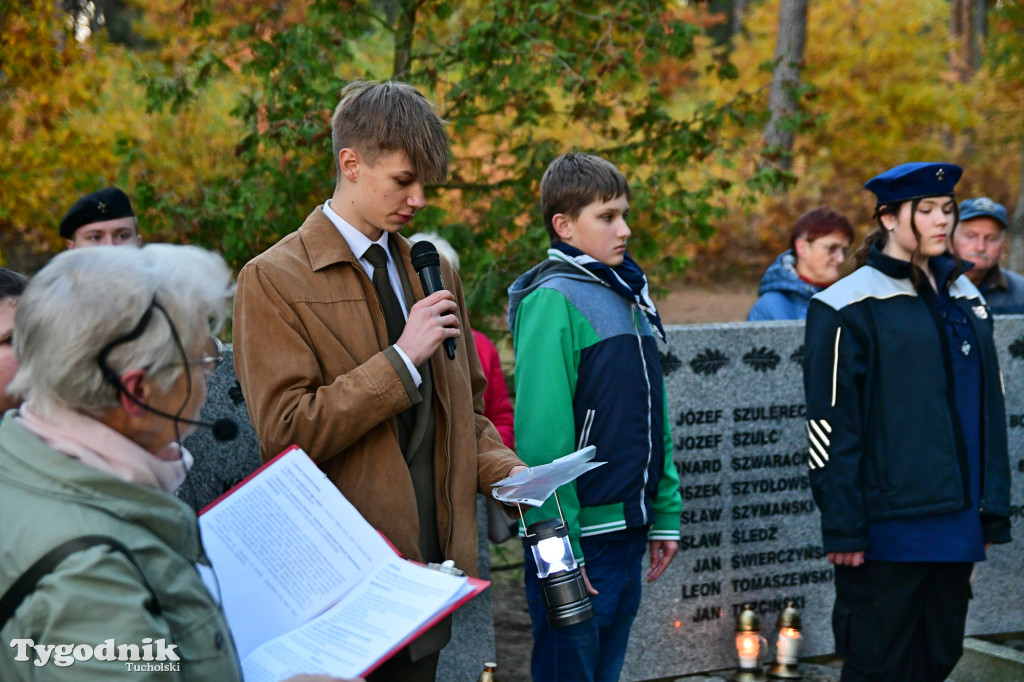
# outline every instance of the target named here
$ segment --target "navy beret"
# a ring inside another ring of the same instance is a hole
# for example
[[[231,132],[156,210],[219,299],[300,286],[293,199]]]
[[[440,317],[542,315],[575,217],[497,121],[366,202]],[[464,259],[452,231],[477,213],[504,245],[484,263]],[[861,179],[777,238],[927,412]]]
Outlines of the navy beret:
[[[60,235],[67,239],[72,239],[76,230],[85,225],[115,219],[135,216],[128,196],[121,190],[115,187],[108,187],[84,196],[77,200],[60,222]]]
[[[960,222],[971,219],[981,217],[989,217],[997,221],[1004,230],[1008,228],[1006,208],[998,203],[987,197],[981,197],[964,200],[959,207],[959,218]]]
[[[946,163],[912,162],[897,166],[871,179],[865,184],[865,188],[873,192],[877,198],[877,204],[881,205],[928,197],[953,195],[955,186],[962,174],[962,168],[954,164]]]

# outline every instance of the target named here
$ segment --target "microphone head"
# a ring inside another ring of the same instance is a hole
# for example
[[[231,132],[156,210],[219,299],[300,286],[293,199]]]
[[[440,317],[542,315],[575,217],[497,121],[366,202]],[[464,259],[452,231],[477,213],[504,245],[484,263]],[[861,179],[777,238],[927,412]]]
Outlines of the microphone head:
[[[415,271],[418,273],[426,267],[433,266],[439,266],[440,260],[436,247],[431,242],[423,240],[415,242],[411,248],[411,261]]]
[[[232,440],[237,436],[238,430],[238,425],[235,421],[228,418],[220,418],[215,421],[211,427],[211,431],[214,438],[219,441],[228,441]]]

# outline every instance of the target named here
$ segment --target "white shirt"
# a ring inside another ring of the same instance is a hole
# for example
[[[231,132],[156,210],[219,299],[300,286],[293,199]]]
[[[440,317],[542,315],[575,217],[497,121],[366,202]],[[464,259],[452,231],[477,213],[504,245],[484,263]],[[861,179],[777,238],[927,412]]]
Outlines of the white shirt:
[[[387,268],[389,280],[407,321],[409,307],[406,302],[401,281],[396,264],[392,258],[388,246],[389,233],[384,231],[379,241],[373,241],[337,214],[330,206],[330,199],[323,206],[323,212],[337,228],[353,253],[357,255],[359,262],[372,282],[374,266],[364,257],[371,245],[378,244],[383,248],[388,260]],[[394,348],[405,363],[410,372],[415,385],[419,387],[423,379],[407,355],[396,343]]]

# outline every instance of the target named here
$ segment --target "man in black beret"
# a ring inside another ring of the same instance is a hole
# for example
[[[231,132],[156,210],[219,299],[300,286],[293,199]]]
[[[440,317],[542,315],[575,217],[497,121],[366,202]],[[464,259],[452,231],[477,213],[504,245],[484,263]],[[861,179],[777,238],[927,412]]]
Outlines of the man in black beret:
[[[127,194],[115,187],[108,187],[84,196],[77,200],[61,221],[60,226],[60,234],[65,238],[68,249],[91,246],[114,245],[141,246],[141,238],[138,232],[138,223]]]

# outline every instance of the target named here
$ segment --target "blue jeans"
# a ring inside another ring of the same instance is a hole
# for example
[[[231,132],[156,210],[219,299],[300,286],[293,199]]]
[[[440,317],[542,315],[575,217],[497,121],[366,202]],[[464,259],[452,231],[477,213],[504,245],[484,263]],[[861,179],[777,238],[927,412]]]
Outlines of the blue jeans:
[[[551,628],[547,622],[547,611],[531,551],[525,547],[525,583],[534,641],[531,664],[533,682],[614,682],[618,680],[624,660],[632,623],[638,611],[641,595],[642,563],[647,543],[647,528],[636,528],[581,538],[587,576],[598,595],[590,597],[594,608],[594,617],[588,621],[561,628]]]

